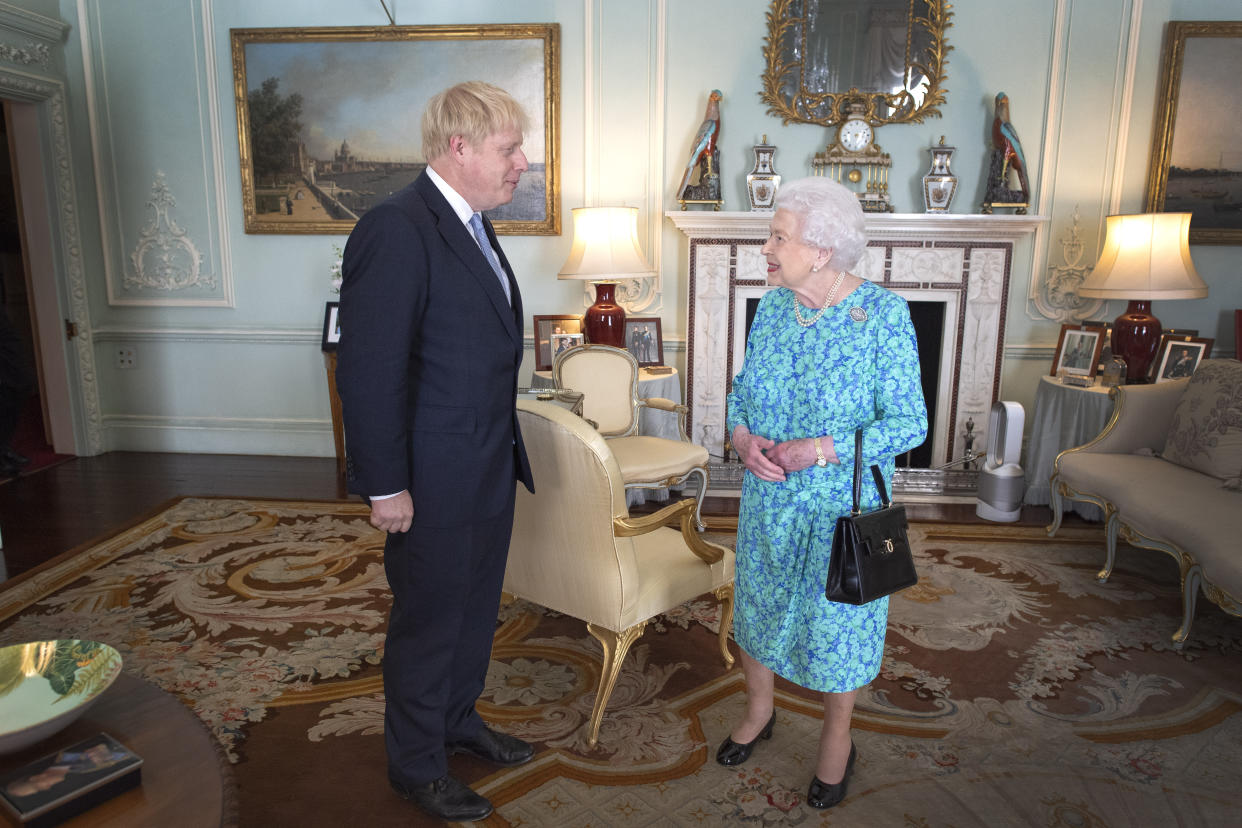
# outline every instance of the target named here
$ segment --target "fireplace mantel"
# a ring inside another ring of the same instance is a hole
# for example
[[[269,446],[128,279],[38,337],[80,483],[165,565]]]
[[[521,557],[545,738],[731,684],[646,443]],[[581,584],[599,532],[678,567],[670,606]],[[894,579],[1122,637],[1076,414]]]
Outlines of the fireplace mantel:
[[[1020,215],[874,213],[866,215],[867,238],[924,238],[987,240],[1014,242],[1032,233],[1048,219],[1043,216]],[[739,238],[762,239],[767,238],[772,212],[669,211],[664,214],[689,238]]]
[[[1006,313],[1014,244],[1034,233],[1047,217],[1024,215],[918,214],[867,214],[868,248],[852,271],[913,301],[938,302],[945,307],[945,328],[941,344],[938,399],[926,401],[936,412],[932,441],[933,465],[947,463],[965,454],[968,420],[975,452],[986,446],[988,414],[998,395]],[[689,239],[686,397],[690,408],[687,426],[692,439],[717,457],[725,457],[725,400],[733,374],[740,368],[745,339],[745,302],[767,290],[766,263],[759,250],[768,234],[771,212],[668,211],[665,215]]]

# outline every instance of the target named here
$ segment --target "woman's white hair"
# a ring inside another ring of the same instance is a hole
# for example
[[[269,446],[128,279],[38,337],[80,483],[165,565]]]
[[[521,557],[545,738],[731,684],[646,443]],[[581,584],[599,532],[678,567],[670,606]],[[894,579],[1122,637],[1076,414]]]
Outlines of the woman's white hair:
[[[803,242],[813,246],[834,251],[830,267],[844,271],[853,268],[862,256],[866,243],[864,214],[855,194],[843,185],[824,177],[810,177],[782,184],[777,191],[774,209],[785,209],[799,217]]]

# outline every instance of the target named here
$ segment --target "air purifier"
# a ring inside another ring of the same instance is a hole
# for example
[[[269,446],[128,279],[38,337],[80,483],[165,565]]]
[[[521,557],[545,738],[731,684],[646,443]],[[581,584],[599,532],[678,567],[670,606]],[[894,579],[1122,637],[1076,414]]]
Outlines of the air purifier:
[[[1013,522],[1019,520],[1025,487],[1024,472],[1019,464],[1024,426],[1024,410],[1019,403],[998,401],[991,406],[987,438],[987,451],[978,480],[976,515],[986,520],[998,522]]]

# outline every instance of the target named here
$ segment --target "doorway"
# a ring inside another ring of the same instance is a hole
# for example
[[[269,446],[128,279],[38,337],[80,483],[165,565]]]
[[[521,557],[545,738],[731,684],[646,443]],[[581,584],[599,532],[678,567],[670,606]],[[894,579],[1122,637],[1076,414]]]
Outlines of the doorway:
[[[31,288],[31,275],[21,207],[19,165],[15,160],[12,109],[7,100],[0,109],[0,480],[10,479],[19,474],[32,472],[72,457],[54,450],[43,370]]]

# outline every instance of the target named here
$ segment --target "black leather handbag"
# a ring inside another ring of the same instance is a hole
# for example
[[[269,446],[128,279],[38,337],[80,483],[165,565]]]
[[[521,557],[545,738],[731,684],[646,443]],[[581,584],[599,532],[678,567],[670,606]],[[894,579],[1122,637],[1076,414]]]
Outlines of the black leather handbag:
[[[852,512],[837,519],[833,540],[825,593],[829,601],[861,605],[913,585],[918,581],[908,537],[908,524],[904,506],[890,502],[881,471],[877,464],[870,467],[882,504],[880,508],[864,513],[860,513],[862,433],[860,429],[855,431],[855,451],[852,493],[853,497]]]

